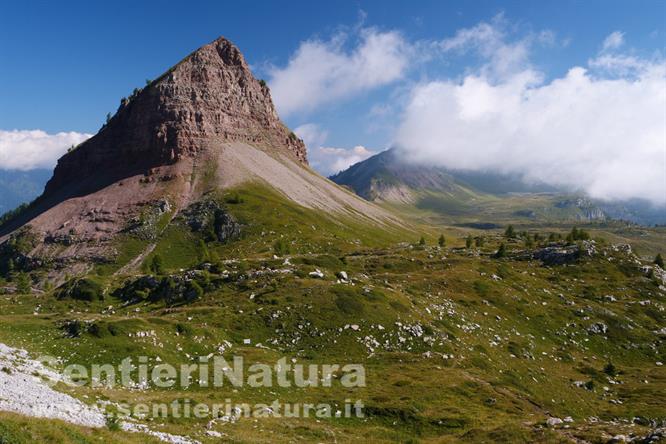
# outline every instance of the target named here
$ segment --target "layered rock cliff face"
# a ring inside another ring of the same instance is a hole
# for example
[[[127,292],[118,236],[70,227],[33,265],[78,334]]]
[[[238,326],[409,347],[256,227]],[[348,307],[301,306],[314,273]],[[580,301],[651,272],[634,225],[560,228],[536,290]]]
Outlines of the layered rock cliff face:
[[[120,271],[130,271],[149,254],[163,231],[190,208],[205,200],[208,193],[256,183],[274,189],[296,204],[331,214],[365,218],[375,223],[393,222],[391,216],[325,179],[308,167],[305,144],[280,121],[265,83],[254,78],[238,48],[222,37],[192,53],[157,79],[122,100],[117,112],[96,135],[61,157],[43,194],[27,210],[0,227],[0,257],[4,247],[17,245],[16,239],[24,239],[20,252],[8,251],[13,255],[19,256],[28,269],[40,268],[42,264],[57,264],[52,281],[66,275],[83,273],[95,263],[114,261],[120,256],[116,239],[121,235],[133,237],[149,243],[144,251],[131,259]],[[214,230],[218,238],[232,237],[237,231],[233,223],[220,219],[222,225]]]
[[[138,173],[148,168],[175,163],[185,157],[195,157],[219,142],[243,142],[276,150],[288,155],[300,163],[307,164],[305,145],[279,119],[266,84],[254,78],[239,49],[226,39],[220,38],[200,48],[141,90],[137,89],[131,97],[123,99],[117,112],[95,136],[61,158],[45,191],[45,197],[65,187],[91,181],[95,183],[105,179],[113,179]]]

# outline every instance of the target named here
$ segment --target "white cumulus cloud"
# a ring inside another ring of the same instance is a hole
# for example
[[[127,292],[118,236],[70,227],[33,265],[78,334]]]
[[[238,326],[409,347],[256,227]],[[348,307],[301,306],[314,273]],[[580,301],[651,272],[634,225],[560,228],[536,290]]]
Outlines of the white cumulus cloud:
[[[607,36],[602,45],[602,51],[606,51],[616,49],[623,45],[624,41],[624,33],[619,31],[615,31]]]
[[[503,78],[528,65],[530,47],[536,42],[543,44],[552,44],[555,38],[552,32],[544,31],[536,35],[529,34],[520,39],[510,42],[507,39],[509,24],[501,13],[488,22],[482,22],[474,27],[459,29],[453,37],[445,39],[438,43],[439,48],[445,53],[477,53],[487,62],[479,69],[486,77]]]
[[[395,31],[382,32],[371,27],[359,30],[358,42],[349,49],[345,45],[350,39],[349,35],[341,33],[327,41],[317,40],[303,41],[285,67],[270,67],[269,72],[271,92],[279,112],[286,115],[302,111],[308,111],[393,82],[403,77],[409,64],[410,46],[400,33]]]
[[[54,134],[49,134],[41,130],[0,130],[0,169],[9,170],[29,170],[41,168],[49,169],[54,167],[58,158],[62,156],[71,145],[77,145],[93,135],[74,132],[62,132]]]
[[[499,58],[487,48],[515,47],[508,44],[490,26],[459,32],[449,44],[450,48],[462,47],[472,40],[488,61],[486,65],[461,79],[443,79],[420,84],[414,88],[396,136],[396,144],[414,161],[460,169],[483,171],[489,170],[515,174],[529,181],[540,181],[556,186],[585,191],[594,197],[605,199],[645,198],[656,204],[666,204],[666,63],[663,59],[649,60],[627,55],[602,53],[588,63],[587,67],[572,66],[565,75],[546,82],[543,75],[531,67],[520,50],[505,58]],[[620,47],[623,35],[612,33],[604,44],[605,49]],[[503,73],[496,77],[490,73]]]
[[[317,151],[317,157],[321,170],[327,175],[331,175],[347,169],[351,166],[368,158],[378,153],[369,149],[361,145],[358,145],[350,149],[330,147],[320,147]]]
[[[328,136],[328,131],[313,123],[308,123],[297,127],[294,131],[304,142],[308,150],[309,164],[326,177],[346,169],[352,165],[368,158],[377,153],[360,145],[350,148],[344,148],[328,147],[324,146]]]

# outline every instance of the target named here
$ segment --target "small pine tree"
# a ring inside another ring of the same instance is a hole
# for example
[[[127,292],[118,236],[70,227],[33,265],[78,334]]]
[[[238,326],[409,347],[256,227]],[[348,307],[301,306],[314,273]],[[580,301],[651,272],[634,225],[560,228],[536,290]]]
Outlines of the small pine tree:
[[[481,236],[475,238],[475,244],[477,248],[483,247],[483,246],[485,242],[484,238]]]
[[[439,246],[443,248],[446,244],[446,240],[443,234],[439,237],[438,242]]]
[[[224,267],[224,266],[219,255],[216,251],[211,251],[210,254],[209,260],[211,264],[212,264],[211,269],[214,273],[221,273]]]
[[[106,118],[106,123],[107,125],[110,121],[112,117],[111,113],[107,113]]]
[[[506,256],[506,247],[504,243],[501,243],[495,255],[496,258],[502,258]]]
[[[525,247],[528,248],[533,248],[534,244],[534,242],[531,236],[528,234],[525,239]]]
[[[511,225],[510,225],[506,228],[505,233],[505,237],[510,238],[515,238],[516,236],[516,234],[513,226]]]
[[[201,274],[198,276],[197,281],[204,291],[209,291],[212,287],[212,283],[210,273],[206,270],[202,270]]]
[[[227,203],[232,204],[239,204],[244,203],[244,199],[242,197],[238,192],[234,192],[234,193],[228,196],[225,200]]]
[[[590,236],[588,232],[587,232],[582,229],[578,229],[577,227],[573,227],[571,231],[567,236],[567,242],[572,243],[575,241],[582,240],[589,240]]]
[[[664,261],[661,254],[659,253],[658,253],[655,258],[654,263],[656,265],[663,269],[664,267]]]
[[[190,281],[189,286],[191,287],[190,288],[186,296],[188,301],[195,301],[199,299],[204,296],[204,291],[202,287],[195,281]]]
[[[419,241],[419,246],[424,246],[426,245],[426,241],[424,236],[421,236],[420,240]]]
[[[162,257],[159,255],[155,255],[151,260],[149,268],[151,272],[158,275],[163,274],[164,270],[163,261]]]
[[[31,286],[30,277],[25,273],[22,272],[17,275],[16,280],[16,288],[18,293],[23,294],[31,294]]]
[[[201,239],[200,239],[198,244],[199,248],[199,258],[201,262],[210,262],[210,254],[207,246],[205,242]]]
[[[471,248],[473,241],[473,237],[471,235],[467,235],[469,236],[466,239],[466,248]]]
[[[609,361],[604,368],[603,372],[612,377],[616,376],[618,374],[617,371],[616,367]]]

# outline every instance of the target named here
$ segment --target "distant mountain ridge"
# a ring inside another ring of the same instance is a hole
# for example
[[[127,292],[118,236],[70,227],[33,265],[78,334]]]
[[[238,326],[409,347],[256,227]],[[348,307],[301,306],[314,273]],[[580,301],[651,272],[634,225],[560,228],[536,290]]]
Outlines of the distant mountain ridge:
[[[15,208],[21,204],[30,202],[41,194],[46,183],[52,174],[52,170],[40,169],[27,171],[5,170],[0,170],[0,215]]]
[[[485,213],[489,218],[494,216],[489,208],[520,218],[531,220],[539,219],[555,221],[583,222],[621,220],[645,225],[666,224],[666,208],[654,208],[649,203],[638,200],[623,202],[607,202],[590,198],[545,184],[527,184],[518,177],[501,173],[464,171],[410,163],[397,149],[392,148],[356,164],[330,178],[335,182],[347,187],[367,200],[389,204],[404,204],[456,216],[480,217]]]
[[[331,180],[339,184],[347,186],[363,197],[370,200],[391,200],[395,195],[394,188],[401,188],[404,192],[409,190],[416,191],[425,190],[443,192],[454,192],[462,189],[495,194],[502,194],[514,192],[522,193],[556,192],[556,188],[543,184],[527,184],[513,176],[489,172],[479,172],[457,171],[435,166],[426,166],[408,163],[397,149],[392,148],[354,165],[344,171],[332,176]]]

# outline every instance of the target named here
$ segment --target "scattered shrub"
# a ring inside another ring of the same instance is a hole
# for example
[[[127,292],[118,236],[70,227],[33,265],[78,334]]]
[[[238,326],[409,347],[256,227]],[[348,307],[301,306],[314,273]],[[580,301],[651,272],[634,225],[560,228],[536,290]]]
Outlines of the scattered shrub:
[[[339,310],[348,315],[361,314],[364,310],[364,305],[359,299],[358,293],[354,290],[345,286],[337,286],[333,288],[333,292],[336,296],[335,303]]]
[[[176,330],[180,336],[181,335],[187,336],[192,333],[192,330],[190,326],[182,323],[178,323],[177,325],[176,323]]]
[[[79,337],[84,333],[86,329],[84,323],[78,320],[70,320],[72,321],[67,321],[63,324],[61,328],[65,333],[68,337],[75,338]]]
[[[241,195],[237,192],[236,192],[225,198],[225,202],[229,204],[239,204],[244,203],[244,200]]]
[[[185,299],[189,302],[193,302],[203,297],[204,293],[203,288],[194,280],[189,282],[188,289],[185,294]]]
[[[6,212],[0,216],[0,229],[7,223],[14,219],[22,214],[29,208],[30,204],[24,203],[14,209]]]
[[[570,233],[568,234],[566,239],[568,243],[572,243],[576,241],[583,240],[589,240],[591,235],[582,229],[578,229],[577,227],[573,227]]]
[[[55,296],[59,299],[71,299],[90,302],[104,299],[103,289],[100,283],[90,278],[75,278],[69,280],[56,290]]]
[[[618,373],[616,367],[609,361],[604,368],[603,372],[612,377],[616,376]]]
[[[150,271],[155,274],[160,275],[164,273],[163,258],[159,255],[157,254],[152,257],[149,267]]]
[[[276,255],[280,256],[284,256],[290,254],[291,250],[289,243],[285,240],[285,239],[281,238],[275,241],[273,245],[273,249]]]
[[[109,431],[116,432],[121,430],[121,427],[120,422],[118,417],[114,415],[108,414],[106,417],[106,425],[109,430]]]
[[[15,278],[17,292],[21,294],[29,294],[32,292],[30,276],[26,273],[18,273]]]

